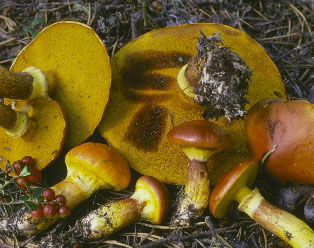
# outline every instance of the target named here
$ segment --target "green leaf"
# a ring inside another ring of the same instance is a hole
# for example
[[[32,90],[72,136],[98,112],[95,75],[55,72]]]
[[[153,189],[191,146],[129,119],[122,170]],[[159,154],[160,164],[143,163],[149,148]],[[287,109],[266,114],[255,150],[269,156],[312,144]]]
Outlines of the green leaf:
[[[35,188],[32,194],[32,199],[36,202],[38,203],[42,201],[42,199],[41,195],[44,189],[45,188],[39,187],[37,188]]]
[[[32,211],[36,209],[36,204],[31,201],[29,201],[25,200],[24,203],[26,207]]]
[[[44,19],[40,17],[39,17],[35,19],[34,19],[31,24],[32,27],[36,27],[35,26],[44,22]]]
[[[31,173],[28,168],[28,166],[26,166],[19,162],[19,163],[21,170],[19,177],[23,177],[26,176],[31,175]]]
[[[40,31],[34,31],[32,34],[32,39],[34,39],[37,35],[39,32]]]
[[[26,34],[31,28],[31,26],[29,25],[25,26],[23,28],[23,34]]]
[[[25,201],[23,202],[28,201],[29,201],[32,199],[28,196],[22,196],[18,198],[20,199],[18,200]]]

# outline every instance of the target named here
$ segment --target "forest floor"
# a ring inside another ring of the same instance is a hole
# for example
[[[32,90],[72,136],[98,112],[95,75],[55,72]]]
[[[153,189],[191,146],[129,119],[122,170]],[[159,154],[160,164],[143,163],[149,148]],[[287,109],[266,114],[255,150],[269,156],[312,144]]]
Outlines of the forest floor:
[[[124,1],[120,0],[74,1],[69,0],[55,1],[26,1],[0,0],[0,65],[9,68],[14,59],[24,46],[28,44],[42,29],[50,24],[64,20],[72,20],[84,23],[92,27],[104,43],[110,56],[114,55],[124,45],[141,35],[154,29],[184,24],[199,23],[215,23],[228,25],[245,32],[258,42],[263,47],[279,69],[289,99],[306,99],[314,103],[314,63],[313,56],[314,38],[313,34],[314,26],[314,4],[312,0],[279,1],[267,0],[250,1],[236,0],[177,0],[173,1],[159,0],[130,0]],[[169,226],[169,218],[160,226],[149,224],[145,222],[138,222],[127,227],[110,237],[96,242],[83,242],[70,235],[69,227],[75,223],[75,219],[82,216],[89,211],[106,202],[127,197],[133,192],[135,179],[133,178],[130,188],[120,193],[104,192],[98,192],[89,200],[81,205],[79,209],[73,211],[73,217],[63,220],[42,234],[26,239],[15,234],[1,233],[0,238],[0,247],[36,247],[48,239],[53,239],[56,247],[194,247],[198,247],[271,248],[290,247],[275,236],[262,228],[248,217],[238,212],[235,205],[224,220],[215,220],[208,211],[194,226],[180,229]],[[276,191],[263,186],[261,190],[272,203],[276,205]],[[50,185],[55,182],[47,177],[56,166],[52,165],[48,170],[44,171],[44,180],[43,185]],[[175,197],[180,187],[176,186],[169,186],[171,196]],[[2,216],[10,214],[10,211],[4,211],[3,205],[0,212]],[[138,179],[139,174],[133,171],[134,178]],[[66,172],[64,168],[59,178]],[[170,208],[170,215],[174,209]],[[65,157],[60,157],[59,162]],[[95,140],[99,139],[96,134]]]

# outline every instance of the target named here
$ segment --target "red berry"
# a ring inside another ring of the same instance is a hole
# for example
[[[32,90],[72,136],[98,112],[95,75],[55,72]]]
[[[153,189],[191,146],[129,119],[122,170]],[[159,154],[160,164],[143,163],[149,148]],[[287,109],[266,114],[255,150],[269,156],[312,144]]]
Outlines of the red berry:
[[[70,215],[71,211],[70,207],[69,207],[65,205],[62,205],[59,207],[58,214],[60,217],[65,217],[69,215]]]
[[[30,156],[24,156],[21,160],[24,164],[29,166],[32,167],[35,165],[35,160]]]
[[[40,182],[42,178],[42,174],[40,170],[39,170],[35,168],[32,167],[28,168],[31,173],[31,175],[23,177],[26,179],[24,180],[30,183],[35,184],[36,184]]]
[[[37,205],[36,209],[32,211],[31,212],[32,217],[35,219],[39,219],[43,217],[44,216],[43,207],[41,205]]]
[[[24,178],[16,178],[15,181],[16,179],[16,184],[17,182],[19,186],[22,190],[26,190],[26,185],[25,184],[26,180],[25,182]]]
[[[55,194],[54,190],[50,188],[47,188],[43,190],[42,195],[42,199],[47,201],[51,201],[54,200],[55,196]]]
[[[48,204],[50,203],[46,204],[43,207],[43,214],[48,217],[51,217],[55,215],[57,211],[56,206],[53,204]]]
[[[15,173],[17,176],[20,175],[21,167],[20,169],[19,161],[14,161],[12,165],[15,169],[15,172],[17,173]]]
[[[55,198],[56,201],[61,204],[65,205],[66,203],[66,197],[63,195],[57,195]]]

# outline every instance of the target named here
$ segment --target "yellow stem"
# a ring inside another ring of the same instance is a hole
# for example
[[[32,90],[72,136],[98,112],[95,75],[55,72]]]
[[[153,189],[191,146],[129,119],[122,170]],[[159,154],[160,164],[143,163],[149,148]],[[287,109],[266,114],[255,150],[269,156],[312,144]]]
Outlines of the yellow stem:
[[[276,207],[267,202],[259,192],[258,189],[254,189],[251,193],[244,197],[242,201],[238,207],[239,210],[244,212],[248,215],[263,227],[277,236],[286,242],[294,248],[314,248],[314,233],[312,229],[306,224],[295,216]]]

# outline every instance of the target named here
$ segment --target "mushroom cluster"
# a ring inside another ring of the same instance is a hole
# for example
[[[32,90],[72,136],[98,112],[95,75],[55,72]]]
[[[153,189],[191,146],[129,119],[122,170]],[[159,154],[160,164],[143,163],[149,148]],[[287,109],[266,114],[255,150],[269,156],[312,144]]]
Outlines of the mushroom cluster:
[[[0,143],[4,145],[0,153],[0,166],[4,169],[7,161],[14,161],[26,155],[30,155],[38,161],[37,166],[38,170],[44,168],[58,156],[64,144],[67,149],[80,144],[92,134],[99,123],[108,100],[111,80],[111,71],[108,54],[102,42],[94,31],[89,27],[80,23],[68,21],[64,21],[50,25],[39,33],[34,40],[22,50],[12,64],[10,71],[0,66],[0,97],[4,99],[4,104],[12,109],[11,111],[1,104],[0,124],[3,128],[0,132]]]
[[[213,85],[206,87],[206,90],[214,87],[217,94],[218,104],[221,99],[228,98],[228,102],[235,106],[220,106],[226,110],[216,111],[220,115],[215,115],[209,121],[213,122],[227,131],[230,135],[233,141],[230,148],[235,156],[226,156],[226,152],[222,152],[208,161],[208,170],[210,179],[213,184],[217,178],[225,169],[246,158],[248,154],[243,121],[237,113],[241,113],[260,100],[266,97],[279,97],[285,99],[285,90],[278,69],[261,46],[244,32],[224,25],[204,23],[202,24],[192,24],[154,30],[143,35],[121,48],[111,59],[112,73],[112,87],[109,101],[99,128],[100,133],[108,142],[125,156],[132,168],[142,174],[153,176],[165,183],[176,184],[186,184],[188,159],[182,155],[180,147],[176,146],[168,146],[167,135],[173,124],[177,125],[188,121],[201,119],[205,110],[204,106],[194,102],[193,97],[187,96],[188,92],[193,92],[193,88],[188,85],[182,87],[178,74],[184,66],[193,61],[192,57],[200,53],[198,47],[202,47],[202,51],[208,55],[209,51],[202,44],[197,47],[200,30],[206,37],[201,36],[200,41],[211,39],[211,45],[217,47],[216,51],[222,50],[226,51],[226,57],[232,57],[232,66],[228,66],[228,59],[224,59],[220,73],[234,78],[232,87],[237,88],[237,79],[241,75],[240,85],[237,91],[241,99],[236,100],[229,94],[227,81],[222,77]],[[249,84],[246,75],[250,75],[249,71],[253,72]],[[218,82],[225,82],[225,87],[219,87]],[[217,32],[221,42],[216,42]],[[224,114],[228,112],[235,114],[228,115]],[[220,66],[215,62],[215,68]],[[224,168],[218,166],[224,163]],[[204,69],[207,73],[211,70]],[[211,106],[212,111],[215,106]]]
[[[71,210],[99,189],[122,190],[129,186],[131,175],[128,164],[143,175],[137,180],[134,194],[126,199],[105,204],[77,221],[73,229],[83,240],[96,240],[109,235],[140,219],[159,224],[165,219],[169,203],[167,188],[162,182],[176,184],[186,184],[178,205],[170,224],[177,226],[187,226],[203,215],[208,205],[214,217],[221,218],[225,216],[232,201],[237,200],[240,209],[262,226],[294,247],[314,247],[314,233],[310,227],[294,216],[272,205],[264,199],[257,189],[250,189],[258,172],[258,163],[268,153],[265,164],[267,171],[279,181],[286,182],[314,184],[313,163],[314,152],[313,139],[314,107],[304,100],[286,102],[284,87],[277,68],[262,48],[245,33],[226,26],[214,24],[195,24],[152,31],[123,47],[112,59],[113,82],[109,104],[104,114],[111,85],[111,70],[107,53],[101,41],[91,28],[75,22],[60,22],[47,27],[19,54],[9,71],[0,66],[0,96],[6,99],[0,105],[0,142],[5,149],[0,153],[0,164],[3,168],[5,161],[14,161],[29,154],[37,160],[39,169],[43,168],[58,156],[64,143],[67,148],[73,148],[66,153],[67,178],[42,192],[42,200],[32,212],[23,208],[10,219],[1,220],[0,227],[4,230],[14,230],[26,235],[39,233],[45,230],[60,218],[69,215]],[[111,146],[99,143],[84,142],[94,131],[100,121],[99,130]],[[210,185],[218,178],[216,184],[210,195]],[[244,160],[250,153],[254,160]],[[266,97],[280,97],[275,99],[260,100]],[[200,32],[201,36],[196,43],[194,39]],[[53,204],[58,204],[58,214]],[[246,149],[246,134],[249,141]],[[268,154],[275,145],[276,150]],[[181,123],[173,127],[173,123]]]

